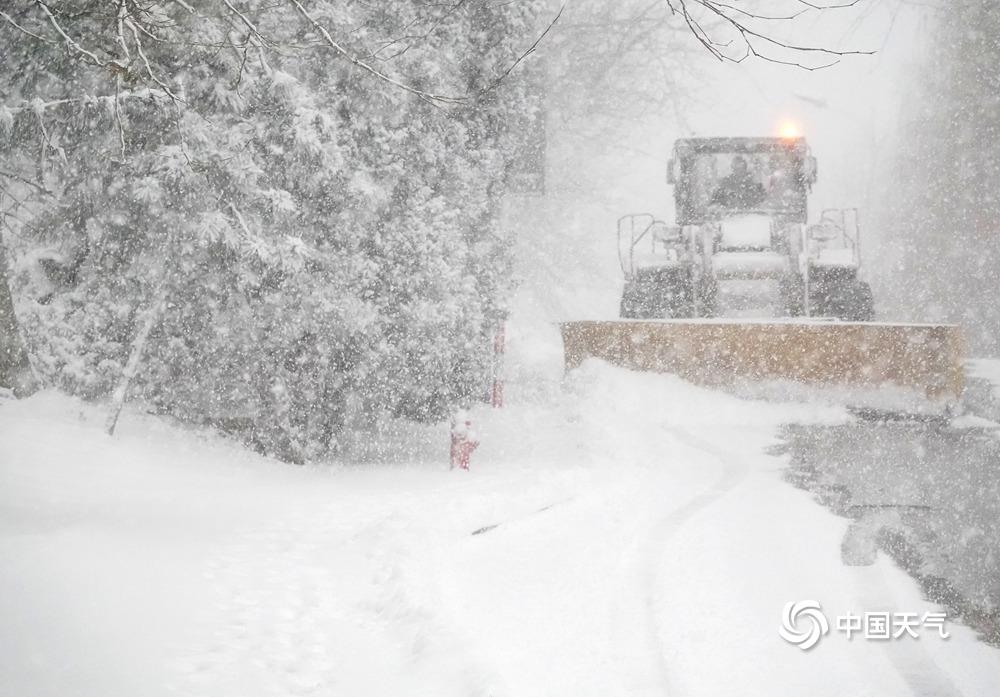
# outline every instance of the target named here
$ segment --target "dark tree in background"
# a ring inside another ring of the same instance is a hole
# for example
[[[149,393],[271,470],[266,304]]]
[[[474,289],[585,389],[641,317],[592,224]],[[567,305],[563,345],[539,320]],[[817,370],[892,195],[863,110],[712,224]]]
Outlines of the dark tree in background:
[[[948,3],[934,13],[932,38],[912,79],[915,88],[903,117],[900,150],[888,195],[887,244],[899,244],[901,267],[893,270],[885,299],[896,303],[900,313],[912,319],[956,321],[966,327],[972,353],[1000,355],[1000,67],[1000,1]]]

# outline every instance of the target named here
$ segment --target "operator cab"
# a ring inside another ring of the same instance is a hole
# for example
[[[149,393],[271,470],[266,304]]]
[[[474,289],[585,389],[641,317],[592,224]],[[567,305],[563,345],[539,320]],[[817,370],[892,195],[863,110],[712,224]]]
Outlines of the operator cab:
[[[751,211],[766,213],[789,222],[805,223],[807,218],[807,196],[816,180],[816,163],[804,138],[694,138],[677,140],[668,170],[668,182],[674,185],[676,221],[679,226],[696,225],[733,214]]]

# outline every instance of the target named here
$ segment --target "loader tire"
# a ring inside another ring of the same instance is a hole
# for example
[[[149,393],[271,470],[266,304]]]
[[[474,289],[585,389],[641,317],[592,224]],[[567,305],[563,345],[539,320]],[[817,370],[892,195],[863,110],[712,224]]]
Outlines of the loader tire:
[[[857,281],[854,285],[852,292],[851,317],[850,321],[865,322],[869,322],[875,319],[874,299],[870,284],[863,281]]]
[[[622,296],[620,303],[620,311],[619,316],[624,319],[641,319],[640,310],[633,293],[630,293],[627,287]]]
[[[853,279],[849,281],[831,285],[826,290],[817,300],[816,307],[820,314],[851,322],[866,322],[874,320],[874,300],[870,285],[866,282]]]
[[[654,310],[652,306],[652,300],[648,292],[643,292],[643,287],[636,284],[627,284],[624,290],[620,304],[620,317],[624,319],[646,319],[655,317]]]
[[[791,317],[799,317],[805,315],[804,286],[804,282],[800,276],[795,275],[783,277],[780,282],[780,293],[786,316]]]
[[[672,269],[651,269],[637,279],[627,283],[624,289],[620,305],[620,317],[628,319],[655,319],[686,318],[692,315],[693,294],[688,274],[682,270]]]
[[[718,294],[719,290],[717,281],[714,278],[706,277],[699,282],[699,305],[696,317],[702,318],[711,318],[717,316],[718,312]],[[696,314],[692,312],[692,317]]]

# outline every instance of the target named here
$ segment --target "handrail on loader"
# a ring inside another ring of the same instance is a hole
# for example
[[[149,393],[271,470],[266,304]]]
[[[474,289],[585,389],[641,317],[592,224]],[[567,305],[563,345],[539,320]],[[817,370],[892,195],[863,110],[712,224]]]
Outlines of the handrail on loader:
[[[625,215],[618,219],[618,253],[621,268],[626,277],[634,276],[634,251],[636,246],[656,223],[657,219],[652,214],[646,213]],[[622,251],[622,239],[625,232],[629,233],[628,264],[626,267],[625,258]],[[648,224],[643,227],[640,233],[636,236],[636,220],[649,218]],[[624,227],[627,220],[629,224],[627,231]]]

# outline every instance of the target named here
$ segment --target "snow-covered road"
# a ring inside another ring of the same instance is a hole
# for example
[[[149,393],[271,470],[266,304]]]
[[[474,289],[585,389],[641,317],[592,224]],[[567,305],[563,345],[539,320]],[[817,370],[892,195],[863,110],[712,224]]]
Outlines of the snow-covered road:
[[[0,405],[0,618],[0,693],[15,695],[515,695],[993,695],[1000,675],[1000,652],[977,642],[969,630],[950,624],[952,639],[848,640],[834,629],[809,653],[785,643],[776,633],[785,602],[816,598],[830,618],[848,611],[932,611],[910,579],[884,558],[871,567],[844,567],[839,548],[848,524],[782,480],[783,458],[766,454],[779,425],[788,421],[829,423],[846,418],[837,409],[745,401],[687,385],[676,378],[629,373],[592,361],[557,388],[475,416],[483,443],[469,473],[446,471],[446,432],[433,428],[395,436],[412,450],[405,464],[297,468],[257,458],[208,434],[193,434],[132,413],[113,441],[102,434],[100,412],[51,393]]]

